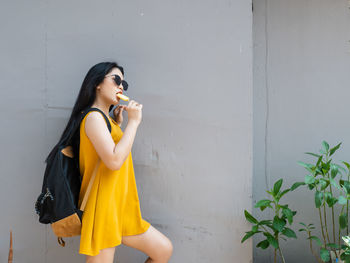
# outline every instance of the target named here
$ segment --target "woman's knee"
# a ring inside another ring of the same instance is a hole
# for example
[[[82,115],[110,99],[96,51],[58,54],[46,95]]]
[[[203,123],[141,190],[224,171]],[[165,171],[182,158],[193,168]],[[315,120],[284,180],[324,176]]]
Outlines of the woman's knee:
[[[165,250],[169,258],[170,258],[173,253],[173,246],[172,242],[168,239],[168,241],[165,247]]]
[[[171,241],[167,238],[165,238],[159,245],[158,249],[158,253],[157,253],[159,258],[165,259],[169,260],[173,252],[173,245]]]

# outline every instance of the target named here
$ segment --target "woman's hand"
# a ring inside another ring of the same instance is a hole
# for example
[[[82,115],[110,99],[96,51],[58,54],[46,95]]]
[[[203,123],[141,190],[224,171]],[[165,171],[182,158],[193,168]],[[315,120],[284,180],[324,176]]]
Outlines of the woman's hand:
[[[126,110],[126,106],[124,105],[119,105],[114,109],[113,113],[115,120],[120,127],[123,121],[123,117],[122,113],[125,108]]]
[[[132,121],[138,124],[140,124],[142,117],[142,109],[143,105],[133,100],[130,100],[128,106],[127,105],[124,109],[127,111],[128,115],[128,120],[129,122]]]

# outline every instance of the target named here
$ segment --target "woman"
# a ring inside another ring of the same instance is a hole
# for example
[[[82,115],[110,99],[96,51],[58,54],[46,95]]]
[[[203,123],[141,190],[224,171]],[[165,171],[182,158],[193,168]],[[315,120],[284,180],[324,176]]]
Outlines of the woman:
[[[145,262],[164,263],[168,262],[172,254],[173,248],[171,241],[148,222],[142,218],[134,174],[131,150],[137,130],[142,118],[142,104],[131,99],[127,105],[118,105],[113,112],[114,119],[109,116],[109,110],[114,105],[119,104],[118,93],[122,93],[127,87],[127,83],[124,79],[124,69],[115,62],[102,62],[92,67],[88,72],[83,82],[69,121],[62,137],[63,138],[78,121],[82,110],[89,108],[97,108],[103,112],[91,111],[82,120],[80,126],[79,165],[82,178],[82,182],[79,199],[79,208],[83,198],[93,170],[100,159],[100,163],[83,214],[79,253],[86,254],[86,263],[112,263],[114,259],[115,247],[121,244],[138,249],[149,256]],[[128,112],[128,122],[123,133],[120,127],[123,120],[122,111]],[[111,133],[108,129],[103,113],[111,123]]]

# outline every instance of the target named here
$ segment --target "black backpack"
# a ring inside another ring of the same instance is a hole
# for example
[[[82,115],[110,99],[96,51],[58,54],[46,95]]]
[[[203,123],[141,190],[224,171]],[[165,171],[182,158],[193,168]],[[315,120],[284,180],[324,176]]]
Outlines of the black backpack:
[[[108,128],[111,133],[111,125],[106,115],[99,108],[91,108],[82,111],[79,120],[73,129],[68,139],[61,139],[53,148],[45,161],[47,165],[45,170],[41,193],[38,197],[35,203],[35,210],[39,217],[39,222],[45,224],[52,224],[59,221],[60,227],[64,234],[58,235],[53,227],[54,232],[58,238],[58,243],[62,246],[66,245],[62,238],[63,237],[75,236],[80,234],[80,229],[71,230],[72,219],[81,221],[73,224],[81,224],[83,211],[78,208],[79,195],[81,184],[81,177],[79,167],[79,157],[80,131],[80,126],[81,122],[88,112],[93,111],[98,111],[102,113],[107,123]]]

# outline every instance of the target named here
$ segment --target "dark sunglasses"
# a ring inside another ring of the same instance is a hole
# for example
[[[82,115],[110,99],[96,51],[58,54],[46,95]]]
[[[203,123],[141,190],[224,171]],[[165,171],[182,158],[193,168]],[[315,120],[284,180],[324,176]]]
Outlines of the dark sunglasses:
[[[113,75],[108,75],[104,77],[114,76],[114,78],[113,79],[118,86],[122,84],[123,88],[124,91],[125,89],[125,92],[128,88],[128,84],[125,80],[121,80],[120,76],[116,74],[111,74]]]

